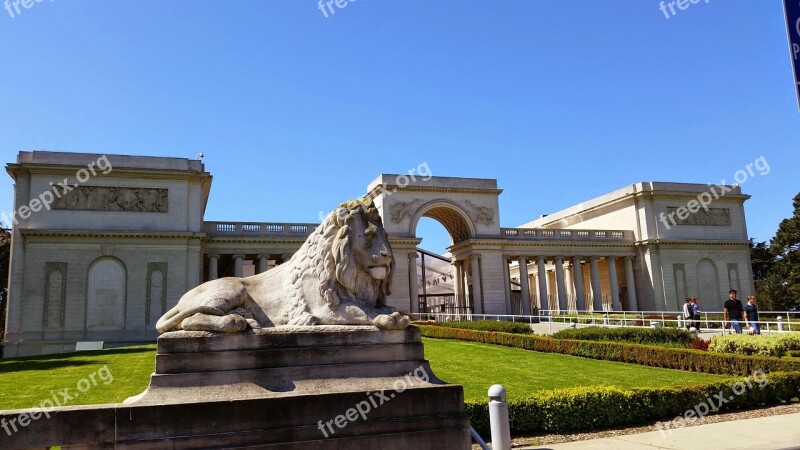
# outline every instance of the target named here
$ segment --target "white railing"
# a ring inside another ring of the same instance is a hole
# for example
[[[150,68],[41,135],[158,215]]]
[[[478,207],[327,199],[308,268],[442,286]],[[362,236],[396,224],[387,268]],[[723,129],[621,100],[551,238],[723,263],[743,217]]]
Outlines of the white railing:
[[[212,236],[234,236],[238,237],[247,236],[273,236],[277,235],[290,236],[307,236],[315,230],[318,224],[304,223],[262,223],[240,222],[207,222],[204,222],[204,232]]]
[[[577,230],[522,228],[501,228],[501,236],[505,238],[527,240],[558,240],[581,241],[589,240],[594,241],[615,241],[634,242],[634,237],[633,232],[628,230]]]
[[[486,314],[464,313],[414,313],[410,315],[416,320],[433,320],[437,322],[489,320],[519,322],[531,324],[538,323],[547,323],[550,331],[553,324],[573,324],[577,327],[592,326],[619,327],[648,327],[657,326],[686,327],[682,312],[674,311],[605,311],[601,312],[585,311],[572,311],[540,310],[536,315],[525,315]],[[762,333],[767,334],[785,332],[800,331],[800,312],[790,312],[760,311],[759,316],[763,319],[758,321]],[[696,327],[700,332],[717,333],[734,333],[733,328],[723,328],[722,312],[701,312],[700,327]],[[745,321],[740,321],[744,333]]]

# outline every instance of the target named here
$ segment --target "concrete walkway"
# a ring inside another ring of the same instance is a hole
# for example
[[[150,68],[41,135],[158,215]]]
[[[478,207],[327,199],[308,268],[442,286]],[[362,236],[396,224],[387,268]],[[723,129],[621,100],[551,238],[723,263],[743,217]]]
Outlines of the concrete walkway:
[[[740,449],[800,449],[800,413],[721,422],[675,429],[642,433],[613,437],[534,447],[521,447],[525,449],[552,449],[556,450],[615,449],[625,450],[638,449],[713,449],[717,450]]]

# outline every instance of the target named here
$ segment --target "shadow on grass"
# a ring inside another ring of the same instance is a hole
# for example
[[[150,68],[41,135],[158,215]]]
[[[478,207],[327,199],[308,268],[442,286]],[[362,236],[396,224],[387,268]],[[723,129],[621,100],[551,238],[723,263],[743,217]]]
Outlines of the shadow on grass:
[[[110,356],[154,352],[155,346],[150,344],[149,346],[127,347],[111,349],[85,351],[46,355],[34,356],[10,358],[0,360],[0,373],[27,370],[50,370],[64,367],[108,364],[108,361],[98,358]]]

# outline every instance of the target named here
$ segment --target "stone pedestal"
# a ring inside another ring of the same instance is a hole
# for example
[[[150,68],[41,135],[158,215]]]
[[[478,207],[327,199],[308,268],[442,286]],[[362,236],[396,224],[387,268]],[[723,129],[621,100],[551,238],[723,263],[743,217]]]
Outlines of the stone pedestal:
[[[159,337],[155,371],[147,391],[118,405],[66,408],[52,412],[50,420],[33,422],[20,434],[15,435],[11,448],[42,447],[47,445],[78,446],[82,448],[182,449],[187,448],[384,449],[470,449],[469,418],[464,412],[462,386],[445,384],[433,375],[423,353],[419,330],[413,327],[399,331],[382,331],[370,326],[323,326],[315,327],[278,327],[240,335],[222,335],[200,332],[168,332]]]

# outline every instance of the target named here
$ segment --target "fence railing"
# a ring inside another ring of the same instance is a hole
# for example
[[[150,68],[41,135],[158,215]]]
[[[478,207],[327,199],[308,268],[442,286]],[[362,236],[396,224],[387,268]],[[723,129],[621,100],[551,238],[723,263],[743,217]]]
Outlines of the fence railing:
[[[584,311],[539,310],[533,315],[478,314],[465,312],[441,312],[415,313],[410,315],[417,320],[433,320],[437,322],[458,321],[492,320],[530,323],[548,323],[551,330],[553,324],[566,324],[577,327],[590,326],[621,327],[687,327],[681,311],[604,311],[600,312]],[[786,312],[764,311],[759,313],[760,320],[755,322],[760,325],[761,333],[774,333],[800,331],[800,312]],[[701,312],[699,324],[691,323],[699,332],[709,332],[734,333],[733,328],[724,328],[723,312]],[[739,321],[744,331],[746,321]]]
[[[239,237],[254,236],[307,236],[317,228],[318,224],[304,223],[263,223],[241,222],[214,222],[206,221],[204,224],[204,232],[212,236],[234,236]]]

